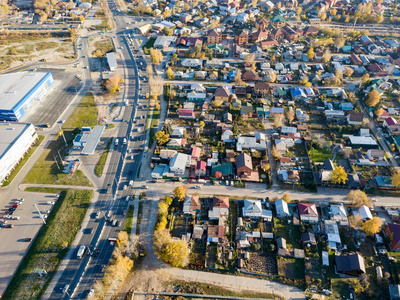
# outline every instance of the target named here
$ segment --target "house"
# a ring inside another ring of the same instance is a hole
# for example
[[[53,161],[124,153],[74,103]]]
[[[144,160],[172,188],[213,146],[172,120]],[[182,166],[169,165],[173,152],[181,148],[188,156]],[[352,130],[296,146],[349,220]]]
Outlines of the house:
[[[385,236],[389,238],[390,240],[390,247],[392,251],[400,251],[400,224],[394,223],[387,223],[385,228],[384,230]]]
[[[211,71],[209,75],[209,79],[214,81],[218,80],[218,71]]]
[[[300,219],[303,222],[314,224],[318,222],[318,213],[316,205],[313,203],[298,203],[297,205],[299,213]]]
[[[366,47],[367,46],[373,44],[373,43],[369,37],[365,35],[364,35],[360,37],[360,41],[362,44],[362,45]]]
[[[229,177],[233,175],[233,167],[232,162],[223,162],[220,164],[213,164],[211,167],[211,173],[214,178],[220,178],[224,177],[225,178]]]
[[[389,286],[389,290],[390,300],[400,300],[400,285],[398,284],[390,284]]]
[[[368,158],[372,161],[383,160],[385,157],[385,151],[380,149],[369,149],[366,154]]]
[[[206,174],[206,162],[204,161],[197,161],[195,167],[195,176],[199,176],[204,177]]]
[[[300,108],[296,108],[296,116],[297,120],[302,121],[308,121],[309,117],[307,113],[303,112]]]
[[[270,21],[273,27],[277,28],[281,28],[281,27],[285,26],[286,22],[286,21],[283,17],[279,15],[275,15],[274,17],[270,18]]]
[[[255,59],[257,60],[262,58],[263,52],[261,47],[257,45],[253,45],[251,49],[250,48],[250,53],[254,55]]]
[[[312,245],[317,245],[316,239],[314,233],[310,231],[302,233],[301,239],[304,246],[305,245],[309,244]]]
[[[183,204],[183,212],[186,214],[190,214],[195,215],[200,212],[201,206],[199,200],[199,196],[197,195],[186,195]]]
[[[218,243],[218,244],[222,243],[222,241],[224,237],[224,227],[219,225],[208,225],[207,228],[207,241],[211,243]]]
[[[373,137],[367,136],[349,136],[350,146],[351,144],[352,148],[360,148],[371,149],[375,149],[379,148],[379,147],[376,141]]]
[[[167,144],[166,146],[167,148],[178,149],[184,147],[186,144],[186,139],[180,138],[175,139],[171,138]]]
[[[254,150],[265,151],[267,146],[266,144],[265,135],[261,133],[258,133],[258,139],[257,136],[253,137],[243,136],[239,136],[237,141],[236,148],[237,151],[240,152],[244,149],[249,149]]]
[[[229,198],[227,197],[219,196],[213,198],[212,207],[208,212],[208,216],[210,220],[217,220],[221,217],[228,217],[229,215]]]
[[[233,120],[233,117],[231,113],[227,112],[225,114],[224,112],[223,118],[223,122],[227,124],[231,124]]]
[[[354,53],[351,53],[350,57],[349,57],[352,63],[352,64],[360,66],[364,65],[363,64],[363,63],[359,56]]]
[[[178,110],[178,114],[179,118],[186,119],[195,119],[195,115],[193,109],[186,109],[182,108]]]
[[[246,102],[241,106],[241,110],[240,111],[242,116],[245,117],[252,117],[254,110],[253,106],[250,102]]]
[[[274,202],[275,204],[276,213],[279,219],[280,218],[285,218],[290,216],[290,215],[287,202],[282,199],[281,199]]]
[[[163,159],[168,159],[168,160],[172,158],[176,155],[177,151],[173,150],[165,149],[161,149],[160,152],[160,158]]]
[[[236,163],[237,175],[240,176],[245,176],[249,175],[252,171],[253,169],[252,160],[251,156],[246,153],[240,153],[236,158]]]
[[[225,142],[226,143],[230,143],[234,142],[234,138],[233,135],[234,137],[232,130],[226,129],[227,130],[223,130],[221,136],[221,141]]]
[[[278,46],[279,44],[276,40],[269,36],[268,37],[268,38],[260,43],[261,48],[264,50],[268,48]]]
[[[174,126],[176,125],[172,126],[172,132],[170,136],[170,137],[177,138],[182,138],[185,133],[185,131],[186,131],[184,127]]]
[[[352,111],[347,115],[347,121],[349,125],[362,125],[364,116],[362,112],[358,112]]]
[[[341,204],[337,205],[330,205],[330,210],[329,215],[330,213],[330,219],[334,221],[338,222],[342,225],[344,225],[348,223],[348,218],[347,220],[348,215],[345,207]]]
[[[341,245],[341,240],[337,223],[334,221],[329,220],[325,220],[324,222],[324,226],[323,226],[326,236],[327,234],[327,239],[330,249],[335,250],[336,250],[340,249]]]
[[[360,216],[362,220],[368,220],[373,218],[372,214],[370,210],[367,206],[363,205],[358,208],[359,209],[353,210],[353,214],[358,215]]]
[[[259,76],[256,71],[249,69],[251,70],[247,70],[242,76],[242,79],[245,81],[259,81]]]
[[[202,60],[198,59],[192,59],[188,58],[183,60],[182,60],[181,64],[184,68],[185,67],[200,68],[202,65]]]
[[[207,34],[207,43],[210,44],[217,44],[221,43],[222,39],[222,34],[215,29],[211,29],[213,30],[209,30]]]
[[[262,218],[267,221],[270,222],[272,221],[272,211],[264,209],[262,209],[262,204],[260,200],[249,200],[245,199],[244,202],[244,206],[242,209],[242,213],[244,218],[247,217],[253,219],[258,219]]]
[[[366,272],[364,262],[364,260],[360,254],[356,253],[352,254],[342,255],[336,255],[335,258],[336,272],[352,276],[358,276],[365,273]]]
[[[282,138],[280,139],[275,139],[275,146],[277,150],[278,151],[282,154],[285,154],[288,150],[288,149],[293,147],[295,143],[293,139],[294,138]]]
[[[190,164],[191,159],[190,155],[185,154],[181,153],[178,153],[171,159],[170,164],[170,171],[175,173],[176,176],[181,176],[185,174],[186,167],[191,165]]]
[[[234,40],[238,45],[247,44],[248,42],[248,33],[246,31],[242,30],[236,34],[235,35]]]
[[[264,31],[256,30],[258,31],[253,32],[252,35],[252,42],[255,43],[259,43],[263,41],[268,39],[269,35],[268,32]]]
[[[390,117],[386,118],[383,122],[383,126],[385,127],[389,127],[393,125],[397,124],[397,120],[396,119],[392,117]]]
[[[229,97],[230,93],[228,89],[225,87],[220,87],[215,91],[214,98],[215,96],[215,101],[224,103],[228,101],[229,101]]]
[[[269,84],[265,82],[257,82],[256,84],[255,82],[254,90],[255,94],[265,96],[269,91]]]
[[[192,150],[191,155],[192,160],[199,160],[201,156],[201,148],[197,147],[198,146],[193,146]]]
[[[317,28],[313,26],[306,26],[303,30],[303,35],[305,36],[309,36],[309,35],[313,36],[315,35],[319,33],[317,32],[319,32]]]
[[[269,22],[264,18],[259,19],[256,23],[256,29],[262,31],[267,31],[269,26]]]
[[[400,65],[400,53],[398,52],[394,52],[389,54],[389,58],[388,58],[391,64],[396,65],[396,66]]]

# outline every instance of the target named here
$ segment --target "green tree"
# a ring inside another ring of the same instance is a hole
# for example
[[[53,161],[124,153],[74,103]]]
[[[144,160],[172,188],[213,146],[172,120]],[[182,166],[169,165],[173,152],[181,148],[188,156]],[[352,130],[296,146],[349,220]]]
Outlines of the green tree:
[[[336,184],[345,184],[347,180],[347,174],[343,167],[341,166],[336,166],[334,170],[332,172],[332,182]]]
[[[169,138],[169,134],[167,134],[163,131],[159,131],[155,133],[155,138],[160,146],[161,145],[162,145],[168,142]]]
[[[186,191],[184,187],[180,185],[181,186],[176,187],[173,191],[174,198],[175,196],[179,201],[183,201],[185,199]]]

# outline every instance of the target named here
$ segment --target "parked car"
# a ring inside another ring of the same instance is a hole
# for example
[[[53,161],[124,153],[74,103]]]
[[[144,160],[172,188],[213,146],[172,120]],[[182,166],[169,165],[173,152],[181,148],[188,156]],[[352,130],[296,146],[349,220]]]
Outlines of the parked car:
[[[69,284],[67,284],[63,287],[62,292],[64,294],[68,291],[69,287]]]
[[[20,218],[20,216],[12,216],[11,219],[14,220],[19,220]]]
[[[5,223],[3,224],[7,223],[7,220],[3,219],[0,219],[0,223]]]
[[[14,208],[18,208],[20,206],[17,204],[13,204],[12,207]]]
[[[140,188],[145,189],[147,189],[150,188],[146,185],[144,185]]]
[[[56,203],[53,201],[49,201],[48,200],[47,205],[53,205]]]
[[[23,202],[25,199],[23,198],[17,198],[17,201]]]
[[[29,242],[33,239],[31,238],[25,238],[24,240],[25,242]]]
[[[201,189],[203,187],[201,185],[197,185],[193,187],[196,189]]]
[[[47,214],[51,212],[48,210],[42,210],[41,213],[43,214]]]
[[[12,224],[7,224],[3,227],[8,228],[12,228],[15,226]]]
[[[127,185],[126,184],[123,186],[123,190],[126,190],[127,189]]]
[[[96,219],[99,219],[100,217],[100,211],[98,211],[95,216]]]
[[[12,208],[9,208],[10,213],[11,211],[15,211],[17,209],[14,207],[10,207]]]

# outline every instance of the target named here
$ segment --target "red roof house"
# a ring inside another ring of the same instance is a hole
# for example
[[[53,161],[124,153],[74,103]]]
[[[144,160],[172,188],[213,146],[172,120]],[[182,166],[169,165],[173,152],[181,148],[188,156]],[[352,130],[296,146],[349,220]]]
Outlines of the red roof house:
[[[387,223],[384,232],[386,236],[390,238],[390,247],[392,251],[400,250],[400,224],[392,223]]]
[[[317,223],[318,221],[318,213],[316,205],[313,203],[298,203],[297,205],[299,213],[300,218],[302,222],[313,223]]]

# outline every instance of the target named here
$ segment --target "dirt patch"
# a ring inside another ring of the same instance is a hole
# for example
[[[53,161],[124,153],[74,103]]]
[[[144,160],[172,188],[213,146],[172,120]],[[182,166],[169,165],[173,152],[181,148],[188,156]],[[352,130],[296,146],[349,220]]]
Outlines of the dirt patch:
[[[255,252],[251,252],[250,255],[249,266],[248,271],[253,272],[265,274],[277,274],[278,272],[276,259],[271,255],[269,254],[263,254]]]

